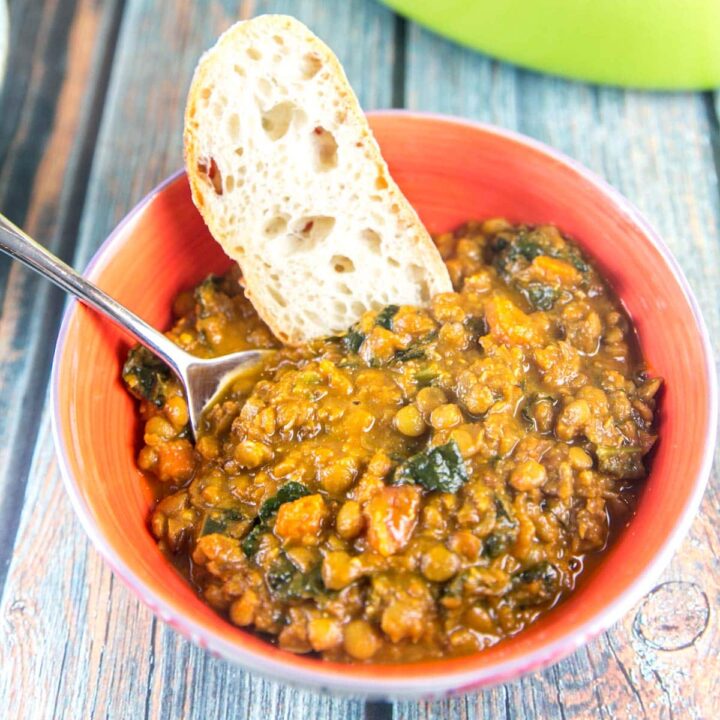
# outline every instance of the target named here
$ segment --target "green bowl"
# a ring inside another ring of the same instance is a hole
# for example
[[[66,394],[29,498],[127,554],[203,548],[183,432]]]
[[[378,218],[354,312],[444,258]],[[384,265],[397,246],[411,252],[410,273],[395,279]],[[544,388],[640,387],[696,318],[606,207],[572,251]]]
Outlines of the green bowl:
[[[720,0],[381,0],[396,11],[445,36],[465,45],[522,66],[582,80],[618,85],[662,89],[704,89],[720,86]]]

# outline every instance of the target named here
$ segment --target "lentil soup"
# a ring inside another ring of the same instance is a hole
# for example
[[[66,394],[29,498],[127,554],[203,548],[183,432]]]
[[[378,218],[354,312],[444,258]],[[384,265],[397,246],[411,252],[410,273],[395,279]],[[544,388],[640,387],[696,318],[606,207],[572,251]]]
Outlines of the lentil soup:
[[[256,347],[278,350],[255,374],[239,377],[205,415],[196,445],[192,445],[183,390],[169,371],[142,348],[132,349],[122,373],[129,390],[139,398],[145,436],[137,463],[152,481],[158,499],[149,524],[159,544],[209,604],[236,625],[255,629],[284,649],[342,661],[398,662],[473,653],[516,633],[571,592],[586,563],[605,548],[610,533],[627,521],[645,469],[644,458],[654,444],[653,416],[660,379],[649,376],[638,351],[634,330],[620,303],[576,245],[551,226],[515,226],[496,218],[435,237],[456,291],[433,297],[428,308],[392,305],[370,309],[343,336],[320,339],[298,348],[281,347],[244,297],[238,272],[208,279],[175,301],[176,323],[167,336],[191,353],[205,357]]]

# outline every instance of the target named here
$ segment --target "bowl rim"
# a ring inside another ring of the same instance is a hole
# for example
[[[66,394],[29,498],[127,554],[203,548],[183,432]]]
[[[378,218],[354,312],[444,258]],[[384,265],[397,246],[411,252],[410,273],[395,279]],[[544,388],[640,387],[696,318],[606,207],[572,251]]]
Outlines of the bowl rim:
[[[398,117],[408,120],[429,120],[463,126],[481,133],[497,136],[536,151],[571,169],[603,195],[634,225],[658,252],[678,284],[692,313],[701,342],[708,385],[708,416],[702,460],[679,522],[672,528],[652,561],[615,600],[570,633],[548,643],[540,642],[536,649],[520,657],[476,667],[443,671],[422,672],[422,663],[416,664],[420,671],[406,676],[382,673],[383,665],[326,664],[322,661],[310,661],[300,664],[294,656],[286,659],[278,653],[271,655],[226,639],[160,597],[137,579],[127,565],[105,539],[83,498],[72,472],[61,429],[59,398],[60,369],[70,323],[77,309],[78,300],[71,300],[66,307],[54,350],[50,389],[52,432],[62,478],[73,507],[87,535],[115,574],[160,618],[196,644],[219,656],[272,679],[299,686],[378,698],[427,697],[498,684],[557,662],[614,624],[649,591],[686,535],[699,507],[712,466],[718,421],[718,388],[710,336],[698,304],[682,270],[665,243],[635,205],[604,180],[572,158],[542,142],[516,132],[485,123],[443,114],[394,109],[369,112],[369,116]],[[95,252],[83,274],[91,278],[111,260],[112,251],[124,232],[161,192],[184,175],[182,168],[157,185],[129,211]]]

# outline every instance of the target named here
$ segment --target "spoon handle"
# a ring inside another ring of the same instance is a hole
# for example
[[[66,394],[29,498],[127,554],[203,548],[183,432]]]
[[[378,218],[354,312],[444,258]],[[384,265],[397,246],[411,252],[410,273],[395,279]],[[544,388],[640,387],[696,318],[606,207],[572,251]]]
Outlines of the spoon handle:
[[[0,249],[42,275],[116,323],[133,335],[136,339],[161,358],[179,374],[183,374],[190,357],[161,333],[154,329],[134,313],[108,295],[34,240],[0,213]]]

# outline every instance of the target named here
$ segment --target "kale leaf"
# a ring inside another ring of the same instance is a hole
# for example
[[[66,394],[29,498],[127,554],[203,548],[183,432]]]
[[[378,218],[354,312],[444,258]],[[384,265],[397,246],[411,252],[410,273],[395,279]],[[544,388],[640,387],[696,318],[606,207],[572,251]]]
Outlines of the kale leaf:
[[[200,537],[212,534],[226,534],[230,523],[237,522],[243,519],[243,515],[239,512],[235,510],[226,510],[212,513],[206,513],[201,526],[199,535]]]
[[[269,589],[275,596],[285,600],[298,599],[313,599],[325,594],[326,589],[322,580],[321,569],[321,562],[305,573],[298,570],[284,553],[273,564],[267,572],[266,581]]]
[[[426,352],[420,347],[411,345],[407,348],[396,351],[392,359],[402,362],[417,359],[426,359]]]
[[[530,283],[525,290],[525,294],[530,304],[537,309],[546,311],[551,309],[558,297],[559,293],[555,288],[541,283]]]
[[[268,527],[264,524],[255,524],[242,541],[241,546],[244,553],[248,558],[253,556],[257,552],[260,538],[264,533],[268,532]]]
[[[468,473],[463,459],[456,442],[452,440],[445,444],[432,448],[411,457],[395,471],[394,481],[399,484],[409,483],[421,485],[425,490],[455,493],[468,479]]]
[[[343,337],[343,344],[346,350],[353,353],[357,353],[365,339],[365,335],[353,326],[348,331]]]
[[[509,547],[515,542],[518,531],[518,522],[513,518],[510,503],[496,494],[494,503],[495,507],[496,519],[493,532],[484,539],[483,554],[488,557],[493,558],[497,557],[508,550]]]
[[[300,498],[311,494],[307,487],[300,483],[295,481],[291,481],[282,486],[275,495],[264,502],[259,510],[258,517],[261,522],[266,522],[272,515],[276,513],[280,506],[286,503],[294,501]]]
[[[129,353],[122,370],[122,378],[131,394],[140,399],[146,399],[159,407],[163,406],[167,393],[167,384],[173,376],[169,367],[143,346],[137,344]]]
[[[389,330],[392,330],[392,319],[399,310],[399,306],[390,304],[386,306],[383,310],[380,311],[376,317],[375,324]]]
[[[645,476],[645,469],[642,461],[643,455],[641,448],[633,446],[612,447],[608,446],[597,446],[595,452],[598,462],[598,468],[600,472],[607,474],[618,479],[638,479]]]
[[[309,490],[299,482],[291,481],[282,486],[277,493],[262,504],[252,527],[242,542],[242,548],[246,556],[250,557],[256,553],[260,536],[269,530],[268,522],[283,504],[290,502],[311,494]]]

